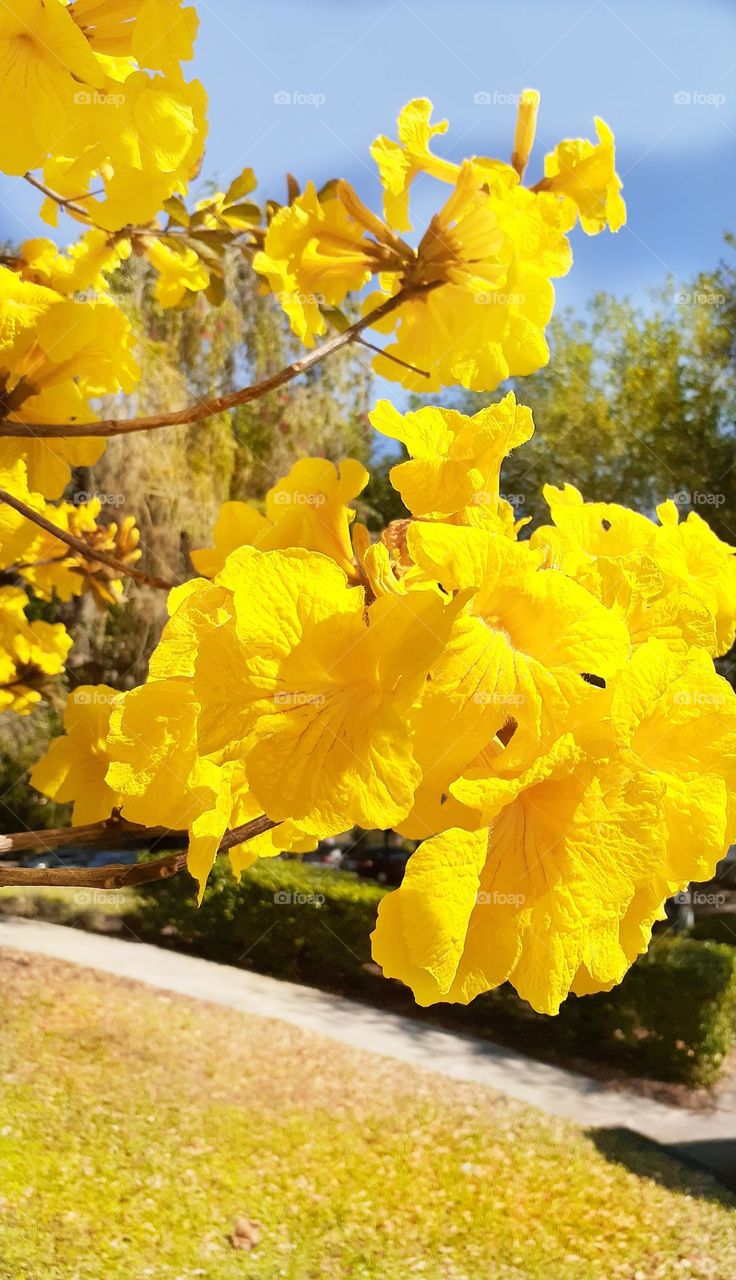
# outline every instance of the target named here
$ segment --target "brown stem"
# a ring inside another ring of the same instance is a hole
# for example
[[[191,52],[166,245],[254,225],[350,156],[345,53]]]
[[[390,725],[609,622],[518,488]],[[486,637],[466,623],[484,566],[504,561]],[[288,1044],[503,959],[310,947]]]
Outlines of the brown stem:
[[[438,286],[439,282],[403,289],[340,333],[335,335],[309,353],[268,378],[220,397],[199,401],[182,409],[163,414],[125,420],[113,419],[102,420],[92,423],[32,424],[0,420],[0,437],[27,438],[50,438],[109,437],[165,427],[195,423],[260,398],[281,387],[322,362],[325,358],[353,342],[365,328],[372,326],[395,311],[412,298],[426,294]]]
[[[187,851],[180,850],[153,861],[133,864],[114,864],[97,868],[0,868],[0,887],[27,887],[50,886],[100,889],[105,891],[133,887],[170,878],[187,868]],[[275,827],[277,823],[262,815],[249,822],[226,832],[218,848],[217,853],[224,852],[238,844],[243,843]],[[77,841],[78,833],[85,833],[79,844],[100,843],[111,828],[109,824],[115,820],[111,819],[86,827],[64,829],[64,842]],[[154,839],[161,834],[162,829],[141,827],[118,818],[114,829],[135,830]],[[55,836],[61,833],[58,829],[52,833],[36,832],[1,837],[5,842],[10,841],[14,850],[24,847],[14,842],[34,836],[37,840],[51,834]],[[96,840],[89,834],[96,828]]]
[[[77,554],[87,560],[104,564],[116,572],[149,586],[169,591],[177,584],[126,565],[115,557],[106,552],[92,549],[82,540],[63,530],[4,489],[0,487],[0,502],[4,502],[30,521],[68,546]]]
[[[82,207],[74,203],[73,199],[67,199],[62,197],[37,179],[28,171],[23,175],[25,180],[48,198],[52,199],[56,203],[62,208],[76,214],[80,215],[88,221],[91,221],[89,213]]]

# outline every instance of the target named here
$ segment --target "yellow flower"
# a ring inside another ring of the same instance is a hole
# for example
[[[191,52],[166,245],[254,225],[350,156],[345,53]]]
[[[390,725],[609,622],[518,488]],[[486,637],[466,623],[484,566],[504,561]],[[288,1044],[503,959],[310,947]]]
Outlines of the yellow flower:
[[[198,18],[194,8],[182,8],[181,0],[74,0],[72,16],[95,51],[113,58],[134,57],[140,66],[164,71],[193,56],[193,42],[197,32]]]
[[[538,190],[545,190],[569,198],[576,207],[583,230],[590,235],[597,234],[607,226],[614,232],[626,223],[626,206],[620,194],[622,183],[615,170],[615,147],[613,134],[604,121],[596,116],[595,121],[598,143],[580,139],[562,141],[545,159],[545,177],[538,186]]]
[[[194,686],[202,708],[199,723],[199,750],[220,762],[244,758],[249,787],[263,811],[275,820],[291,819],[303,830],[318,835],[344,829],[346,825],[389,827],[408,813],[419,777],[405,712],[423,690],[427,669],[444,641],[452,615],[438,595],[425,591],[383,597],[366,610],[363,590],[347,587],[344,573],[328,558],[304,551],[262,552],[243,547],[229,558],[218,583],[232,590],[236,624],[215,628],[201,639]],[[221,682],[224,669],[229,670],[227,692]]]
[[[111,233],[132,224],[149,224],[172,193],[183,193],[200,164],[206,132],[207,97],[199,81],[186,82],[178,69],[154,77],[129,62],[104,78],[103,87],[93,92],[79,91],[73,138],[44,164],[44,182],[55,192],[85,210],[94,225]],[[45,207],[41,214],[55,226],[58,209]]]
[[[412,262],[401,274],[380,276],[382,292],[368,296],[363,305],[365,314],[402,289],[419,291],[391,314],[372,326],[379,332],[397,336],[374,363],[375,372],[415,391],[431,391],[457,383],[473,390],[493,390],[507,377],[532,373],[547,362],[549,353],[543,332],[553,311],[554,293],[549,277],[566,273],[571,260],[560,222],[559,204],[554,198],[544,201],[530,192],[517,196],[518,176],[506,165],[502,176],[492,176],[476,162],[467,162],[460,168],[456,186],[442,210],[433,218]],[[411,366],[408,370],[397,365],[391,356]]]
[[[252,259],[255,270],[267,278],[270,289],[278,298],[297,336],[308,346],[313,345],[314,337],[326,331],[326,321],[321,309],[323,305],[340,306],[349,292],[360,290],[373,273],[396,257],[390,233],[361,204],[348,184],[343,183],[319,195],[311,181],[302,195],[276,213],[268,228],[263,249]],[[386,244],[365,235],[367,223],[371,232],[378,230]]]
[[[412,713],[423,780],[411,828],[405,824],[404,833],[421,838],[438,827],[426,828],[428,812],[440,816],[439,801],[466,767],[500,731],[506,744],[503,769],[526,769],[564,733],[605,715],[604,692],[595,684],[607,684],[623,666],[629,655],[629,635],[623,622],[586,591],[557,571],[539,569],[540,556],[524,544],[479,529],[420,522],[410,525],[407,544],[416,563],[449,591],[473,594],[455,622],[449,640],[432,665],[424,703]],[[472,806],[472,800],[457,797]]]
[[[512,166],[522,179],[530,156],[534,141],[536,130],[536,123],[540,100],[539,91],[528,89],[522,92],[517,109],[517,117],[512,156]]]
[[[582,966],[602,989],[621,979],[631,961],[620,940],[620,926],[639,887],[645,889],[663,862],[665,837],[661,814],[661,786],[646,773],[638,773],[621,762],[586,762],[570,735],[562,738],[521,776],[505,784],[491,783],[484,806],[484,826],[475,831],[450,830],[422,844],[410,860],[402,887],[381,901],[372,954],[387,976],[398,977],[412,987],[420,1005],[443,1000],[465,1003],[508,980],[537,1011],[555,1014]]]
[[[411,230],[409,218],[409,187],[418,173],[425,172],[442,181],[453,183],[457,180],[459,166],[432,154],[429,145],[432,138],[447,131],[448,121],[431,124],[432,103],[426,97],[411,100],[402,108],[397,121],[399,141],[395,142],[384,135],[377,137],[369,151],[377,165],[384,190],[384,215],[388,223],[398,231]]]
[[[0,569],[6,570],[33,555],[31,548],[38,531],[36,526],[6,503],[0,503]],[[0,486],[35,511],[41,513],[45,505],[40,495],[29,491],[25,464],[20,458],[7,468],[0,469]]]
[[[664,643],[653,639],[638,649],[616,683],[611,710],[611,721],[619,748],[633,752],[641,766],[651,771],[664,786],[664,814],[669,833],[668,857],[661,870],[665,879],[683,886],[690,880],[708,880],[714,873],[717,862],[724,856],[736,823],[736,695],[728,682],[716,673],[708,653],[696,648],[675,657]]]
[[[5,123],[0,136],[0,169],[7,173],[19,175],[42,164],[50,151],[67,146],[77,113],[80,93],[90,96],[105,83],[105,73],[72,18],[71,11],[59,0],[7,0],[0,11],[0,115]]]
[[[109,288],[108,276],[132,253],[129,240],[120,239],[111,244],[106,232],[93,228],[85,234],[63,255],[49,238],[36,238],[24,242],[20,250],[22,279],[45,286],[65,296],[87,290],[106,292]]]
[[[147,258],[158,274],[155,289],[156,300],[165,308],[176,306],[189,295],[189,301],[193,295],[208,287],[210,280],[210,273],[193,248],[183,247],[175,249],[154,238],[147,240],[145,248]]]
[[[72,820],[74,825],[82,825],[106,819],[119,804],[119,797],[104,783],[108,762],[106,739],[110,718],[114,705],[123,696],[106,685],[80,686],[68,695],[64,716],[65,734],[53,740],[45,754],[32,770],[30,780],[34,787],[57,802],[74,801]]]
[[[530,439],[534,429],[530,409],[518,404],[513,393],[509,393],[500,403],[488,406],[471,417],[454,410],[428,406],[402,416],[387,400],[379,401],[369,418],[375,428],[405,445],[412,459],[391,468],[390,479],[406,506],[415,516],[445,520],[452,517],[459,523],[483,525],[503,531],[507,528],[505,511],[509,504],[501,498],[499,490],[501,464],[513,449]]]
[[[107,781],[110,788],[120,795],[123,817],[143,825],[161,825],[176,829],[187,829],[197,816],[211,807],[217,793],[218,772],[215,767],[199,760],[196,744],[196,723],[199,710],[189,679],[172,678],[155,680],[127,694],[111,717],[107,747],[109,762]]]
[[[663,572],[709,609],[715,619],[717,635],[716,655],[726,654],[733,644],[736,633],[736,550],[718,538],[705,521],[696,512],[690,512],[685,520],[678,523],[679,514],[673,501],[669,501],[656,508],[662,526],[655,530],[653,555]]]
[[[51,624],[40,620],[28,622],[25,615],[28,599],[24,591],[16,586],[0,587],[0,710],[10,709],[17,714],[28,714],[40,699],[48,683],[47,677],[52,677],[62,673],[72,640],[61,623]]]
[[[94,421],[87,399],[101,395],[134,390],[140,371],[133,355],[133,334],[128,318],[109,301],[83,302],[63,298],[53,290],[25,282],[7,268],[0,268],[0,366],[6,373],[0,387],[10,421]],[[8,438],[0,441],[0,467],[10,467],[21,457],[27,464],[29,486],[50,498],[59,497],[69,479],[71,465],[92,465],[104,451],[104,441],[91,438],[48,440],[40,437],[36,439]]]
[[[295,462],[287,477],[280,480],[267,494],[265,517],[249,504],[234,501],[223,504],[214,530],[215,548],[192,550],[191,557],[195,570],[208,577],[214,577],[223,567],[228,554],[247,544],[263,550],[279,550],[294,547],[321,552],[335,560],[350,578],[356,578],[350,535],[350,526],[355,514],[346,504],[358,496],[368,482],[368,472],[358,460],[345,459],[336,466],[327,459],[307,458]]]
[[[657,507],[661,527],[629,509],[613,503],[584,503],[578,490],[567,484],[562,490],[546,485],[543,492],[552,512],[554,526],[542,526],[531,535],[531,545],[545,553],[547,563],[562,568],[627,620],[635,645],[651,636],[665,641],[675,650],[697,643],[715,654],[728,652],[736,632],[736,562],[733,549],[719,539],[699,516],[693,512],[680,524],[677,509],[672,501]]]

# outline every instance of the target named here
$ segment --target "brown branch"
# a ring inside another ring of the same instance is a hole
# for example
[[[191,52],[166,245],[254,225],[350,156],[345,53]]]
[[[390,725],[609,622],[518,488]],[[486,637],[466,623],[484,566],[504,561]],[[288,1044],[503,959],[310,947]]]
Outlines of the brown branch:
[[[102,821],[84,825],[6,834],[0,833],[0,856],[37,850],[51,850],[57,846],[72,843],[81,847],[105,844],[126,836],[142,836],[153,841],[165,836],[178,835],[184,837],[185,833],[165,827],[146,827],[123,818],[119,809],[115,809],[110,817]]]
[[[0,487],[0,502],[4,502],[30,521],[69,547],[77,554],[87,560],[103,564],[120,574],[149,586],[169,591],[178,584],[171,582],[125,564],[107,552],[92,549],[82,540],[55,525],[9,492]]]
[[[439,286],[440,281],[403,289],[340,333],[335,335],[306,355],[264,380],[220,397],[199,401],[182,409],[152,416],[127,419],[105,419],[92,423],[23,423],[0,420],[0,437],[27,438],[50,438],[109,437],[171,426],[193,424],[265,396],[321,363],[324,359],[353,342],[365,328],[371,327],[413,298],[422,296]]]
[[[150,862],[142,862],[131,865],[115,864],[97,868],[0,868],[0,887],[33,887],[44,886],[89,888],[107,891],[135,887],[173,877],[187,868],[187,851],[180,850]],[[249,822],[226,832],[217,850],[218,854],[247,841],[275,827],[277,823],[262,815]],[[57,843],[76,841],[77,831],[86,833],[80,843],[93,844],[103,839],[113,819],[86,827],[63,829],[64,840]],[[1,837],[5,841],[11,841],[14,849],[22,847],[16,841],[26,841],[31,836],[60,835],[60,828],[52,833],[36,832]],[[139,827],[135,824],[125,823],[126,830],[137,829],[138,833],[155,837],[163,829]],[[115,825],[118,831],[125,820],[119,818]],[[96,842],[90,835],[95,827],[97,834]]]

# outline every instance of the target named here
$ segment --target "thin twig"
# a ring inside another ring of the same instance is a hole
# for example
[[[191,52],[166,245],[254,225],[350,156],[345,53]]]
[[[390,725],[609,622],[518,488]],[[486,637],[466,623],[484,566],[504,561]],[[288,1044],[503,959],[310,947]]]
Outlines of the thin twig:
[[[0,887],[30,887],[49,886],[99,889],[106,891],[139,886],[173,877],[187,868],[187,851],[180,850],[153,861],[133,864],[114,864],[97,868],[0,868]],[[226,832],[217,850],[218,854],[247,841],[275,827],[277,823],[262,815],[249,822]],[[77,832],[86,832],[88,836],[79,843],[91,844],[96,843],[90,837],[91,827],[64,829],[65,842],[76,842]],[[41,837],[50,833],[34,832],[2,837],[4,841],[12,841],[14,850],[20,848],[15,842],[21,837],[24,841],[30,836]],[[162,832],[160,828],[137,827],[138,833],[153,839]],[[103,840],[108,829],[108,821],[97,824],[97,842]],[[137,824],[126,824],[126,829],[132,829]],[[120,818],[116,829],[123,823]]]
[[[400,291],[343,331],[277,373],[259,382],[217,398],[203,399],[182,409],[158,415],[128,419],[105,419],[92,423],[23,423],[0,420],[0,437],[27,438],[50,438],[109,437],[165,427],[192,424],[258,399],[281,387],[317,365],[330,355],[353,342],[365,328],[372,326],[392,313],[412,298],[422,296],[436,288],[440,281]]]
[[[88,211],[82,207],[74,203],[73,199],[66,199],[55,192],[33,176],[30,172],[26,172],[23,176],[25,180],[39,191],[45,196],[49,198],[59,205],[62,209],[81,216],[87,221],[91,221]]]
[[[63,530],[4,489],[0,487],[0,502],[4,502],[30,521],[68,546],[77,554],[87,560],[103,564],[120,574],[131,578],[146,585],[167,591],[173,589],[177,584],[127,565],[107,552],[92,549],[82,540]]]

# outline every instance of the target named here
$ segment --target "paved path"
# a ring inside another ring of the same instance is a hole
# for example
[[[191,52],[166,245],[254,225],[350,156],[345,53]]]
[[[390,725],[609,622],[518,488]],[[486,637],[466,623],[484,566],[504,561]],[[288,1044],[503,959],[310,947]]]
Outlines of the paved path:
[[[357,1048],[403,1061],[451,1078],[479,1083],[552,1114],[569,1118],[587,1129],[625,1128],[672,1149],[674,1154],[710,1170],[736,1191],[736,1111],[696,1112],[660,1103],[637,1094],[612,1089],[585,1076],[535,1060],[513,1050],[462,1034],[436,1029],[419,1022],[321,991],[140,943],[135,943],[36,921],[9,919],[0,921],[0,945],[64,960],[170,991],[225,1005],[251,1015],[279,1020]]]

